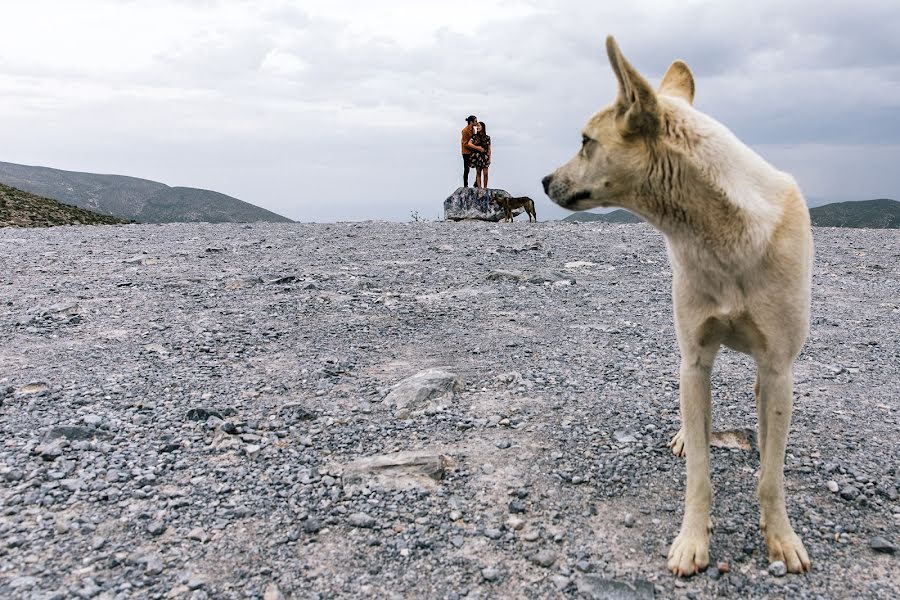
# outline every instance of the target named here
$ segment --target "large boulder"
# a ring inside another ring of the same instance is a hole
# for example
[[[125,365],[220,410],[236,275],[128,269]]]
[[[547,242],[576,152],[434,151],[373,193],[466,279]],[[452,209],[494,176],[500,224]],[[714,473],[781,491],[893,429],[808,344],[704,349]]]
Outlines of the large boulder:
[[[446,220],[458,221],[468,219],[473,219],[497,222],[506,217],[503,209],[497,205],[490,202],[493,198],[512,197],[507,191],[500,189],[465,187],[459,187],[444,202],[444,216]],[[522,214],[523,209],[514,209],[513,216]]]

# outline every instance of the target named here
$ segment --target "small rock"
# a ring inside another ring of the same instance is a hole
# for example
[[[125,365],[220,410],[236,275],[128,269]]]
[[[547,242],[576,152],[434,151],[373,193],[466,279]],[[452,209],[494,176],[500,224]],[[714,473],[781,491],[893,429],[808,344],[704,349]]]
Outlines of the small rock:
[[[395,417],[402,419],[424,413],[432,414],[444,410],[450,406],[455,393],[463,390],[463,382],[456,374],[438,369],[428,369],[401,381],[391,388],[390,392],[383,399],[384,404],[392,410]]]
[[[481,574],[484,580],[491,582],[496,581],[500,578],[500,573],[498,569],[494,567],[486,567],[481,570]]]
[[[508,506],[509,512],[515,514],[521,514],[526,512],[526,506],[524,501],[520,499],[516,498],[511,501]]]
[[[787,573],[787,569],[785,563],[782,561],[775,561],[768,566],[768,572],[775,577],[784,577]]]
[[[624,523],[625,527],[630,528],[634,526],[635,522],[635,518],[633,514],[629,513],[627,513],[624,518]]]
[[[164,570],[164,566],[162,562],[159,558],[151,558],[146,561],[145,568],[145,573],[148,575],[156,575],[160,574]]]
[[[874,552],[889,554],[895,554],[897,550],[897,546],[892,543],[884,537],[878,536],[870,539],[870,547]]]
[[[840,490],[840,495],[843,499],[851,501],[855,499],[859,494],[859,490],[853,486],[847,486]]]
[[[98,415],[92,414],[83,416],[82,421],[88,426],[97,428],[102,422],[102,418]]]
[[[188,420],[206,422],[211,417],[215,417],[219,419],[223,419],[223,414],[219,410],[209,407],[198,406],[190,409],[186,412],[186,417]]]
[[[313,534],[316,533],[322,529],[322,524],[318,519],[310,517],[311,518],[307,518],[303,525],[303,530],[307,533]]]
[[[204,576],[198,575],[191,575],[188,579],[187,583],[187,587],[191,590],[196,590],[201,588],[206,585],[206,580]]]
[[[833,480],[829,480],[826,484],[827,487],[829,491],[833,493],[837,493],[839,490],[839,486],[837,482]]]
[[[605,578],[597,574],[585,574],[576,580],[576,585],[580,597],[596,600],[652,600],[655,595],[655,589],[653,583],[645,580],[625,581],[618,581]]]
[[[158,536],[162,534],[167,528],[166,524],[158,520],[154,520],[149,523],[146,528],[147,532],[154,536]]]
[[[531,562],[539,566],[546,567],[550,567],[556,562],[557,558],[556,554],[553,551],[544,549],[533,554],[528,558]]]
[[[244,448],[247,455],[252,458],[259,454],[260,450],[261,450],[261,446],[254,444],[247,444]]]
[[[730,566],[728,562],[727,562],[722,561],[717,564],[717,569],[719,573],[724,574],[730,572]]]
[[[350,514],[348,521],[351,526],[362,528],[373,528],[377,521],[369,515],[361,512]]]
[[[209,541],[210,537],[203,529],[199,527],[195,527],[188,532],[187,537],[189,539],[204,542]]]
[[[562,575],[555,575],[550,577],[550,580],[558,590],[564,590],[570,584],[571,580],[570,578]]]
[[[278,585],[274,582],[269,584],[266,588],[263,596],[263,600],[284,600],[284,596],[281,591]]]
[[[490,539],[496,540],[502,537],[502,530],[495,528],[486,528],[484,531],[484,535]]]
[[[497,448],[502,449],[506,449],[510,448],[512,444],[509,440],[500,440],[495,443]]]

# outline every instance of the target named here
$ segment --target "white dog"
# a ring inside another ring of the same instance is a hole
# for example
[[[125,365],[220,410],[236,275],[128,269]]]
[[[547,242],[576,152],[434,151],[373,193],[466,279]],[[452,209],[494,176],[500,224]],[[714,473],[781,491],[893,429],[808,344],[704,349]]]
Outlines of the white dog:
[[[770,561],[783,561],[790,572],[806,572],[811,564],[803,544],[789,522],[784,499],[783,465],[792,409],[792,364],[808,334],[813,247],[808,209],[793,178],[773,168],[740,141],[726,127],[693,108],[694,79],[685,62],[672,62],[657,91],[624,59],[613,37],[606,44],[610,63],[619,83],[617,100],[590,118],[582,133],[582,146],[574,158],[543,179],[544,189],[556,204],[574,210],[618,206],[636,213],[664,234],[672,267],[674,320],[681,357],[680,380],[682,429],[671,443],[676,454],[687,453],[687,486],[682,527],[669,552],[668,569],[679,575],[690,575],[708,566],[711,490],[709,468],[711,413],[710,373],[721,344],[752,356],[757,365],[756,394],[761,468],[759,486],[760,526],[765,532]]]

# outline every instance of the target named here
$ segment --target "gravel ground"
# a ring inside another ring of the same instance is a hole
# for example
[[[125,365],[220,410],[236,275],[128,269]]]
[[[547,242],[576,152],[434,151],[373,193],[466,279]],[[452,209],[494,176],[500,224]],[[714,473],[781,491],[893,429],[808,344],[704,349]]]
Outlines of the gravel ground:
[[[712,568],[688,580],[674,579],[665,569],[664,553],[680,526],[685,466],[665,445],[678,428],[677,351],[671,319],[670,274],[661,237],[645,225],[546,223],[371,223],[342,224],[106,226],[0,231],[0,598],[504,598],[607,597],[618,584],[620,598],[685,597],[897,598],[900,594],[898,471],[900,231],[817,229],[812,333],[796,365],[795,410],[785,473],[789,513],[814,562],[811,574],[779,576],[769,570],[757,520],[757,451],[714,447]],[[714,430],[755,428],[751,361],[723,350],[714,375]],[[461,381],[402,409],[384,397],[401,379],[440,367]],[[386,455],[379,468],[353,463],[361,458]],[[418,451],[406,466],[383,466],[410,451]]]

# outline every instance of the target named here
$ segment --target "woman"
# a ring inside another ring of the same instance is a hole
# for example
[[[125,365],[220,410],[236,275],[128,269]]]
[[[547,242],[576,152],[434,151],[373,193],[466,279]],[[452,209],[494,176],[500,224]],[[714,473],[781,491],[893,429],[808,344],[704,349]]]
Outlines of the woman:
[[[475,187],[486,188],[488,187],[489,168],[491,160],[491,140],[486,131],[486,127],[483,121],[479,121],[476,132],[472,138],[472,143],[484,149],[484,152],[472,152],[472,165],[476,168]]]

